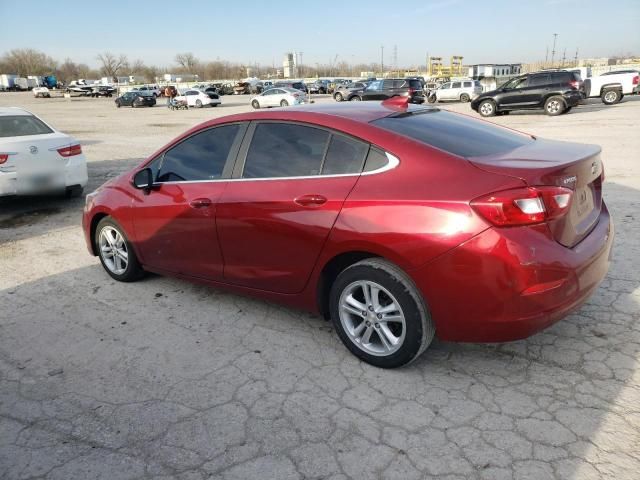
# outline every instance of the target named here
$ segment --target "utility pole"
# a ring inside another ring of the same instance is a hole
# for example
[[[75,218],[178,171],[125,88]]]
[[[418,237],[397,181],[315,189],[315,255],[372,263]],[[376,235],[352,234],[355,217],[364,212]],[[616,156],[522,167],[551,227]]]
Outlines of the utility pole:
[[[575,55],[574,60],[574,61],[576,68],[578,65],[578,48],[577,46]]]
[[[548,62],[549,49],[548,44],[546,48],[545,62],[544,67],[546,67]]]
[[[384,46],[381,46],[381,75],[384,79]]]
[[[564,67],[565,66],[566,56],[566,48],[565,46],[563,53],[562,65],[560,66]]]
[[[555,55],[556,51],[555,50],[556,46],[556,42],[558,34],[557,33],[553,33],[554,38],[553,45],[551,61],[551,65],[553,68],[554,64]]]
[[[303,76],[303,72],[302,74],[303,66],[302,68],[303,62],[303,52],[299,52],[300,56],[300,72],[299,74],[302,79]]]
[[[393,54],[393,68],[394,72],[398,69],[397,60],[397,45],[394,45]]]

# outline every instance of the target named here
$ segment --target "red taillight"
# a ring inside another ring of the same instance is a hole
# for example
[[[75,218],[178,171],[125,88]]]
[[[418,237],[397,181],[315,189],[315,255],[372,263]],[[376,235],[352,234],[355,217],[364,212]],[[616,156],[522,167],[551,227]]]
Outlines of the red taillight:
[[[3,164],[8,160],[9,154],[0,154],[0,164]]]
[[[66,157],[70,157],[76,155],[78,155],[82,153],[81,145],[79,144],[76,144],[65,147],[64,147],[57,149],[58,152],[61,156]]]
[[[640,82],[640,76],[634,76],[632,80],[633,85],[638,85]]]
[[[498,192],[472,200],[471,205],[480,215],[493,224],[500,227],[530,225],[544,222],[561,216],[568,212],[570,205],[573,191],[564,187],[546,186],[514,189]]]

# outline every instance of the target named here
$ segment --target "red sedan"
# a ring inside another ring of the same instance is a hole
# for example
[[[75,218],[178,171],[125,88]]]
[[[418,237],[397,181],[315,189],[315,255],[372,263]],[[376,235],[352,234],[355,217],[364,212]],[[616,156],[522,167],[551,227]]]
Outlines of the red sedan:
[[[493,342],[524,338],[552,324],[583,303],[607,273],[614,229],[602,196],[603,169],[598,146],[545,140],[436,108],[409,106],[393,99],[384,103],[332,104],[253,112],[218,118],[195,127],[150,156],[139,167],[108,182],[87,197],[83,223],[89,252],[99,257],[108,274],[118,281],[133,281],[147,271],[176,276],[318,312],[330,318],[345,346],[364,361],[386,368],[404,365],[421,355],[435,336],[448,341]]]

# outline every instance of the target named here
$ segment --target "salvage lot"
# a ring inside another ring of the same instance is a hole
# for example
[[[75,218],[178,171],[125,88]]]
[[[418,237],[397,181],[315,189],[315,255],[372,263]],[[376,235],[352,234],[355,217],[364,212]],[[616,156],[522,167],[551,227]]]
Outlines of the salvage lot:
[[[500,345],[476,345],[436,342],[414,365],[387,372],[357,361],[343,346],[327,322],[312,315],[174,279],[151,276],[136,284],[115,283],[86,251],[80,225],[81,200],[37,199],[0,199],[0,477],[68,479],[203,478],[534,478],[632,478],[640,469],[640,227],[636,219],[640,198],[639,134],[640,97],[632,97],[611,108],[594,101],[556,118],[535,112],[492,118],[494,122],[544,137],[601,144],[606,173],[605,196],[617,228],[612,267],[603,285],[579,312],[526,341]],[[224,97],[221,108],[170,112],[162,104],[150,109],[116,109],[112,99],[33,99],[29,94],[1,94],[0,105],[21,105],[80,140],[89,163],[89,191],[131,166],[187,128],[207,118],[249,110],[248,97]],[[473,114],[467,104],[439,104],[443,108]]]

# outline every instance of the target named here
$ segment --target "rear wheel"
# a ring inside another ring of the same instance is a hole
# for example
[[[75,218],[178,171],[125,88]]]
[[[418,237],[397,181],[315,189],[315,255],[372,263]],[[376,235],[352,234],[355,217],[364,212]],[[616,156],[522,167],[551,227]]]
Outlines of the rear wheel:
[[[281,108],[282,107],[285,107],[289,105],[288,101],[283,99],[280,103]]]
[[[358,96],[356,95],[352,97],[348,100],[353,101],[361,101],[361,98]]]
[[[104,217],[97,225],[95,236],[95,249],[104,268],[110,276],[116,280],[124,282],[130,282],[138,279],[143,275],[143,271],[132,248],[130,243],[121,227],[110,217]]]
[[[470,101],[470,98],[468,94],[464,93],[460,95],[460,101],[464,103],[466,103]]]
[[[606,90],[602,93],[601,98],[602,102],[607,105],[612,105],[617,103],[621,101],[622,96],[620,90],[613,89],[611,90]]]
[[[251,102],[251,106],[255,109],[259,109],[260,107],[260,105],[258,101],[257,100],[254,100]]]
[[[338,102],[339,102],[343,101],[343,97],[341,93],[339,93],[339,92],[335,94],[334,99]]]
[[[496,115],[497,110],[495,102],[491,100],[485,100],[480,103],[478,107],[478,111],[482,117],[490,117]]]
[[[561,97],[557,96],[552,96],[546,100],[544,107],[546,114],[552,116],[556,116],[561,114],[565,111],[566,105],[564,101]]]
[[[199,99],[197,99],[195,103],[195,106],[198,108],[202,108],[203,105],[201,100]]]
[[[428,103],[436,103],[437,99],[436,95],[429,95],[427,99]]]
[[[411,279],[395,265],[383,259],[374,258],[360,261],[341,272],[332,286],[330,296],[330,308],[332,321],[342,341],[352,353],[367,363],[384,368],[393,368],[402,366],[416,359],[429,345],[434,337],[435,329],[419,291]]]

